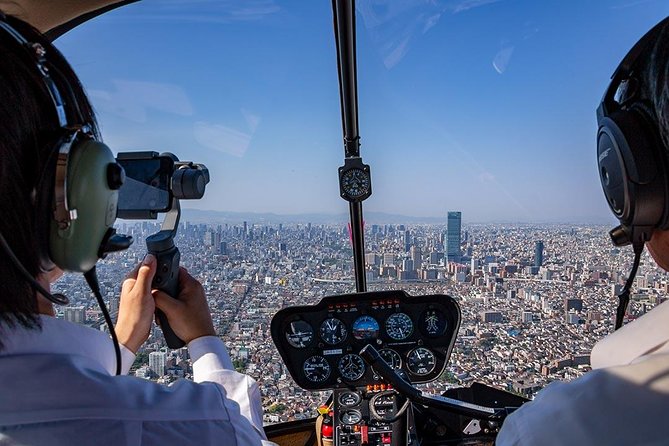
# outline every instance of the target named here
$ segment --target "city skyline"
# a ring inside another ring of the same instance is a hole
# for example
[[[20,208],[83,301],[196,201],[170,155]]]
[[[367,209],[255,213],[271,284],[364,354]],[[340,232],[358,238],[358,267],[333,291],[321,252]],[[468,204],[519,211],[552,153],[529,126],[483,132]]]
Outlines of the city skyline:
[[[403,290],[412,295],[448,294],[458,301],[463,317],[450,361],[443,376],[424,387],[424,391],[437,394],[453,386],[465,386],[475,381],[530,396],[552,381],[574,379],[589,371],[589,351],[598,340],[612,331],[616,305],[614,298],[629,272],[630,255],[611,246],[607,234],[595,225],[471,225],[462,223],[461,263],[449,262],[443,256],[445,225],[376,224],[366,227],[368,291]],[[257,380],[261,390],[266,424],[308,418],[327,397],[326,393],[305,391],[294,383],[269,337],[270,320],[277,311],[288,306],[317,304],[322,297],[355,292],[349,235],[344,225],[287,223],[244,224],[192,223],[184,221],[176,238],[183,266],[201,282],[207,295],[217,334],[226,342],[234,367]],[[163,383],[193,376],[187,349],[168,350],[158,326],[153,326],[149,340],[139,351],[131,374]],[[133,236],[137,242],[127,251],[111,254],[97,266],[102,290],[111,310],[118,308],[118,283],[145,255],[144,238],[160,229],[156,222],[119,222],[119,230]],[[636,319],[664,301],[669,287],[669,274],[657,266],[645,252],[633,290],[627,319]],[[72,304],[57,309],[59,317],[103,329],[105,323],[80,274],[65,274],[53,288],[68,295]],[[541,266],[537,267],[537,242],[541,242]]]

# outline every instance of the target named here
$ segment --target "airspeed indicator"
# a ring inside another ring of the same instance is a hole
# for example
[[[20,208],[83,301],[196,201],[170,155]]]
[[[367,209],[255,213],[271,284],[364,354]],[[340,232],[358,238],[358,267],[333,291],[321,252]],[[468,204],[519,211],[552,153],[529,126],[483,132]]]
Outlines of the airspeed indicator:
[[[325,381],[330,375],[331,368],[329,364],[325,358],[321,356],[317,355],[309,358],[303,363],[303,371],[305,376],[308,380],[316,383]]]

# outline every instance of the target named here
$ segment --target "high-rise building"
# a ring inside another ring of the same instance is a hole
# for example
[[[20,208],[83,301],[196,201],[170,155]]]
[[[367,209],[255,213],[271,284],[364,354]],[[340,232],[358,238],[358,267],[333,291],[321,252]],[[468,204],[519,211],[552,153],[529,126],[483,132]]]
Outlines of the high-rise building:
[[[447,215],[447,224],[445,254],[448,262],[459,262],[461,259],[461,212],[457,211],[450,211]]]
[[[422,265],[422,252],[420,248],[415,245],[411,247],[410,252],[410,256],[413,261],[415,270],[416,269],[420,269]]]
[[[541,267],[543,264],[543,252],[544,246],[543,241],[540,240],[535,242],[534,264],[535,267]]]
[[[151,352],[149,355],[149,368],[156,376],[160,377],[164,375],[166,370],[167,355],[166,352],[160,351],[156,352]]]
[[[64,319],[69,322],[82,324],[86,321],[85,312],[85,308],[81,306],[79,307],[65,307],[63,310]]]
[[[411,243],[412,240],[411,239],[410,231],[406,230],[404,234],[404,242],[405,252],[409,252],[410,251]]]

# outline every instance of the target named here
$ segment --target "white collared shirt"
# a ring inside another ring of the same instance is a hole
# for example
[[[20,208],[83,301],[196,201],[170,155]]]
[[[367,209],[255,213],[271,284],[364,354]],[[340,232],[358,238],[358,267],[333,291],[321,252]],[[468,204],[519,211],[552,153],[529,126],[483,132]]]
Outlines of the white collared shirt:
[[[637,320],[626,325],[597,343],[593,349],[591,356],[592,370],[580,378],[568,383],[554,382],[541,391],[533,401],[525,404],[506,419],[496,441],[497,446],[520,445],[669,445],[669,424],[666,413],[669,408],[669,302],[665,302]]]
[[[193,363],[194,381],[179,380],[168,387],[130,376],[114,376],[115,358],[111,341],[105,333],[42,315],[42,330],[3,329],[0,334],[5,347],[0,353],[0,445],[150,445],[195,444],[250,445],[273,444],[267,441],[262,426],[262,410],[259,390],[254,380],[234,371],[224,344],[218,337],[201,337],[189,343],[188,348]],[[122,367],[125,374],[135,358],[132,352],[122,347]]]

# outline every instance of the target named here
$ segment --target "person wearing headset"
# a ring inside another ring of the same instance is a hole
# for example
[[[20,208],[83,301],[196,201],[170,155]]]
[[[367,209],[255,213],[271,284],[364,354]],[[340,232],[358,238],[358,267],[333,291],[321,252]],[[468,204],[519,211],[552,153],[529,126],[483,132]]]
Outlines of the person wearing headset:
[[[496,445],[652,445],[669,444],[669,426],[664,417],[669,404],[669,301],[663,303],[633,322],[622,326],[629,298],[630,289],[645,245],[658,265],[669,272],[669,18],[666,18],[641,38],[620,63],[598,109],[597,159],[601,183],[609,205],[621,224],[609,232],[616,246],[632,245],[635,256],[632,271],[619,298],[615,331],[596,344],[591,353],[592,371],[569,383],[553,383],[506,419],[497,438]]]
[[[51,294],[48,286],[66,270],[83,272],[97,297],[101,300],[94,267],[100,255],[118,248],[118,237],[111,228],[115,219],[118,194],[124,173],[99,137],[92,109],[74,72],[56,48],[29,24],[0,12],[0,241],[0,282],[3,288],[0,298],[0,445],[64,444],[130,445],[195,444],[258,445],[268,443],[263,430],[259,389],[251,377],[235,372],[223,342],[216,336],[203,288],[184,268],[179,272],[180,288],[178,300],[150,287],[156,268],[156,259],[148,255],[123,284],[115,332],[118,342],[113,345],[106,333],[56,319],[53,304],[66,302],[64,296]],[[148,337],[156,307],[164,311],[174,332],[188,344],[196,382],[181,380],[168,387],[126,375],[138,349]]]

